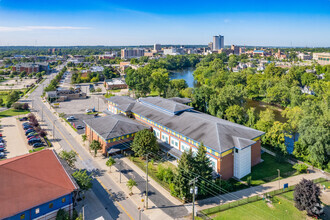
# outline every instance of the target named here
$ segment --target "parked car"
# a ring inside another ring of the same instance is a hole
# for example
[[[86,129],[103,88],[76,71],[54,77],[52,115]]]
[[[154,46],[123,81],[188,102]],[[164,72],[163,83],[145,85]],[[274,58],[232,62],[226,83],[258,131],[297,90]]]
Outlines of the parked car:
[[[94,112],[90,109],[86,109],[86,113],[91,113]]]
[[[23,127],[24,130],[27,130],[34,127],[30,125],[28,125]]]
[[[0,147],[4,148],[5,146],[5,144],[4,143],[0,143]]]
[[[41,139],[37,138],[32,138],[34,139],[30,139],[28,142],[29,145],[31,145],[38,142],[41,142]]]
[[[4,143],[4,140],[2,139],[0,139],[0,143]]]
[[[27,138],[30,138],[31,136],[35,136],[39,134],[35,132],[33,133],[29,133],[31,134],[27,135]]]
[[[71,116],[67,117],[67,119],[68,121],[77,119],[73,116]]]
[[[33,129],[28,129],[25,133],[26,136],[31,133],[36,131]]]
[[[35,143],[31,146],[34,148],[41,147],[45,145],[41,142],[36,142],[38,143]]]
[[[77,124],[76,129],[84,129],[84,126],[80,125],[78,125]]]
[[[29,122],[26,122],[22,123],[22,125],[26,125],[31,123]]]
[[[39,138],[39,136],[35,135],[36,136],[32,136],[28,138],[28,141],[35,138]]]
[[[0,137],[2,137],[2,133],[0,133]]]
[[[5,148],[6,147],[0,147],[0,152],[4,152]]]
[[[0,159],[5,157],[5,153],[4,152],[0,152]]]
[[[27,121],[29,119],[27,117],[23,117],[18,120],[20,121]]]

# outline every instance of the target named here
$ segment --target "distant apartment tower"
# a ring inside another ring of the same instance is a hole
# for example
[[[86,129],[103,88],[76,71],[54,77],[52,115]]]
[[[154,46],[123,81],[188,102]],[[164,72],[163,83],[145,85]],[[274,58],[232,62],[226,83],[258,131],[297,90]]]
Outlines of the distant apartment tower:
[[[126,48],[121,50],[121,58],[123,59],[138,58],[142,56],[144,56],[144,49],[139,48],[133,49],[126,49]]]
[[[216,36],[213,36],[213,50],[219,50],[223,48],[224,48],[224,36],[220,35]]]
[[[154,51],[160,51],[161,49],[161,44],[154,44]]]
[[[208,48],[211,50],[213,50],[213,42],[209,42],[211,43],[208,43]]]

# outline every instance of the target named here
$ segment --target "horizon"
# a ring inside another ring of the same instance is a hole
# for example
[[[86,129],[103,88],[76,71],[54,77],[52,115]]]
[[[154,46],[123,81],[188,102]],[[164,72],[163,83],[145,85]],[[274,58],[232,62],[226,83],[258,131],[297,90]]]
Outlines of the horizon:
[[[27,2],[22,0],[17,0],[13,2],[9,0],[0,0],[0,46],[98,46],[102,45],[121,46],[153,45],[155,42],[164,45],[206,45],[212,41],[212,36],[220,34],[224,36],[225,45],[253,45],[257,47],[268,45],[277,45],[272,47],[330,47],[330,28],[326,28],[330,22],[330,0],[315,0],[311,6],[306,0],[300,1],[295,0],[289,2],[280,0],[275,3],[256,0],[249,2],[238,0],[232,2],[211,0],[202,4],[197,1],[183,1],[177,2],[170,0],[165,3],[160,2],[146,1],[142,4],[134,1],[128,0],[124,2],[115,0],[110,2],[105,0],[96,0],[92,2],[85,0],[58,1],[50,0],[46,2],[39,0],[31,0]]]

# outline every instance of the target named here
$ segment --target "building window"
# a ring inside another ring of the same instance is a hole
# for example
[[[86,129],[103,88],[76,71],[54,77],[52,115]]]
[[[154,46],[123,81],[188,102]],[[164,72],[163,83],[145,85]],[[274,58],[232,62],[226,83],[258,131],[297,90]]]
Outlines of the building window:
[[[53,203],[50,203],[49,206],[49,208],[53,208]]]
[[[35,209],[35,214],[39,214],[40,213],[40,209],[38,208]]]
[[[20,219],[25,219],[25,214],[21,214],[20,217]]]
[[[63,204],[66,200],[65,196],[63,199],[62,197],[62,202]]]

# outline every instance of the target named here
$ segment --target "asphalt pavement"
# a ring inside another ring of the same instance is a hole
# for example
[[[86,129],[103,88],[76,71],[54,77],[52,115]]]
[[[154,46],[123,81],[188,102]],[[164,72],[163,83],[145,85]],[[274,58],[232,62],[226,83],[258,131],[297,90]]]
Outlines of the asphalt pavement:
[[[34,111],[39,114],[43,113],[44,122],[49,126],[50,130],[54,135],[54,139],[60,144],[63,149],[68,151],[73,150],[77,152],[78,154],[76,165],[77,168],[84,169],[88,170],[90,172],[94,172],[99,173],[99,176],[93,180],[93,185],[92,190],[95,194],[101,203],[103,207],[99,207],[106,210],[107,210],[110,215],[113,219],[139,219],[138,207],[129,199],[124,198],[119,202],[109,194],[109,190],[118,194],[123,193],[119,186],[106,175],[101,174],[103,171],[93,159],[93,157],[84,149],[79,145],[69,132],[66,132],[66,128],[60,123],[50,110],[46,107],[42,101],[41,97],[42,91],[43,86],[41,85],[30,95],[28,99],[34,101],[31,103]],[[52,79],[57,73],[53,73],[48,77]],[[142,219],[148,219],[146,215],[142,214]],[[46,82],[49,82],[49,79],[42,83],[46,86]]]

